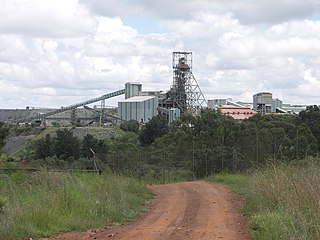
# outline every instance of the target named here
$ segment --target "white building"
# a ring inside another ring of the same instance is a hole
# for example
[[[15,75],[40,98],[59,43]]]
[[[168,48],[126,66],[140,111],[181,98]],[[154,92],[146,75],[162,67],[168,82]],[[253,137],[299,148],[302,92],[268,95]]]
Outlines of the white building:
[[[118,106],[117,113],[118,117],[124,120],[136,120],[140,122],[148,122],[150,119],[158,114],[157,108],[158,106],[158,98],[154,96],[135,96],[122,101],[118,102]]]

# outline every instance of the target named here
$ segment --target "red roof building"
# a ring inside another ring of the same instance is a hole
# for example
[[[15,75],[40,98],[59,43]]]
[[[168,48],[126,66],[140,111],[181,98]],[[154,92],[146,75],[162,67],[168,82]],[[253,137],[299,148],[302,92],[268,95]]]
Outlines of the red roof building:
[[[247,107],[240,107],[228,105],[222,105],[217,107],[217,110],[224,115],[229,116],[237,120],[241,120],[246,119],[256,114],[257,114],[257,112]]]

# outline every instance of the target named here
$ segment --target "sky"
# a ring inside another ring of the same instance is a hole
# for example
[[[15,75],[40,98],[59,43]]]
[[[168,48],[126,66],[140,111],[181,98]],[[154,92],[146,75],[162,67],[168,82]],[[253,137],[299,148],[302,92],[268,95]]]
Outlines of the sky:
[[[186,0],[165,0],[159,1],[138,0],[0,0],[0,108],[24,108],[28,107],[43,108],[58,108],[100,96],[107,93],[123,89],[126,82],[141,82],[144,90],[169,90],[173,78],[172,69],[172,51],[193,52],[193,73],[206,99],[231,98],[235,101],[251,102],[254,94],[263,91],[271,92],[274,98],[280,98],[284,103],[299,104],[320,104],[320,0],[314,0]],[[121,96],[107,100],[106,106],[116,106],[118,101],[125,97]]]

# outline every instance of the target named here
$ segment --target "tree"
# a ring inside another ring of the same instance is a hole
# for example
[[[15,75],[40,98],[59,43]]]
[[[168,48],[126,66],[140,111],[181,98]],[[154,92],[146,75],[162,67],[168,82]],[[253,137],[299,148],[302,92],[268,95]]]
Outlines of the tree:
[[[57,157],[65,160],[72,159],[78,159],[80,156],[80,142],[78,138],[73,136],[73,135],[72,131],[65,128],[62,130],[57,130],[55,139],[54,140],[54,152]]]
[[[87,134],[84,138],[82,142],[81,151],[80,149],[81,155],[81,156],[85,157],[90,158],[94,155],[93,154],[90,149],[92,149],[95,153],[98,149],[98,139],[95,139],[92,134]]]
[[[136,133],[131,132],[126,132],[119,136],[114,136],[108,139],[106,146],[108,150],[108,165],[112,170],[119,171],[131,174],[134,174],[139,166],[138,162],[140,155],[140,151],[138,138]]]
[[[48,157],[50,157],[54,155],[53,146],[53,141],[50,135],[51,134],[47,134],[44,138],[40,139],[35,142],[35,158],[38,159],[44,159]]]
[[[121,122],[120,129],[121,129],[125,131],[133,132],[138,134],[139,132],[139,122],[135,120],[128,120],[130,121],[126,121],[122,123]]]
[[[4,124],[5,123],[0,122],[0,149],[3,145],[4,147],[5,142],[5,138],[8,136],[9,132],[9,128],[5,127]]]
[[[155,139],[164,135],[168,132],[168,126],[167,121],[163,116],[159,115],[153,117],[145,126],[140,133],[139,138],[140,143],[144,146],[148,146],[155,141]]]
[[[318,147],[318,151],[320,151],[320,110],[319,106],[314,105],[312,106],[308,106],[306,109],[306,110],[300,112],[297,119],[297,124],[300,125],[305,124],[310,128],[311,132],[317,141]]]

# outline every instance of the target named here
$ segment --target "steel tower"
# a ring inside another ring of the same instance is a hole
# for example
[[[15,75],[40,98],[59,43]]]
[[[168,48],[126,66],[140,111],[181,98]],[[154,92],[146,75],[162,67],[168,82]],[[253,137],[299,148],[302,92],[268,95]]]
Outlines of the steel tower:
[[[192,72],[192,52],[173,52],[173,84],[170,91],[171,98],[173,102],[173,107],[176,107],[180,109],[182,113],[188,112],[195,115],[198,113],[199,109],[203,107],[207,104],[204,96]]]

